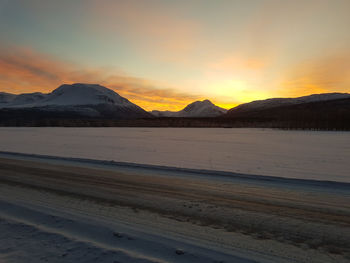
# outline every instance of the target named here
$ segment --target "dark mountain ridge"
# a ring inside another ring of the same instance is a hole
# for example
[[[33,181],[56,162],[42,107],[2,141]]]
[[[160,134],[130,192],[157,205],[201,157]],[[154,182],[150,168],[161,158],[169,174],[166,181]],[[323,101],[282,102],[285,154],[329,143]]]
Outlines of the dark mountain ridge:
[[[252,102],[240,105],[231,109],[224,114],[225,110],[218,107],[207,100],[190,104],[181,111],[170,114],[165,117],[161,113],[156,117],[111,90],[97,84],[79,84],[63,85],[49,94],[35,93],[16,95],[0,92],[0,126],[104,126],[127,127],[248,127],[299,129],[346,130],[350,130],[350,94],[339,93],[316,94],[297,98],[278,98]],[[207,113],[213,113],[216,108],[215,117]]]

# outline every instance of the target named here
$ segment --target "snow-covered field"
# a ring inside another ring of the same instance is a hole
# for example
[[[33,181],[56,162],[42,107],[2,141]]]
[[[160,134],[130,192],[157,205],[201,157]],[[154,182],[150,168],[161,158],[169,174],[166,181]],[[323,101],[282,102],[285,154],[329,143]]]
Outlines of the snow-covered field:
[[[168,128],[0,128],[0,151],[6,151],[46,155],[83,158],[168,166],[177,167],[226,171],[249,174],[305,179],[327,180],[343,182],[350,182],[350,132],[288,131],[265,129],[246,129]]]

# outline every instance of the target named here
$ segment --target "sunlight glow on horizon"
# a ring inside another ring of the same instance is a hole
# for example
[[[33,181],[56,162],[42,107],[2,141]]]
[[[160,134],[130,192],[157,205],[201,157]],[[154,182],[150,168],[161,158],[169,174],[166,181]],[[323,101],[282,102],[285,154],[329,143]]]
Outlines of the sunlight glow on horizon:
[[[47,1],[29,0],[25,2],[17,0],[0,1],[0,33],[3,37],[0,43],[0,91],[13,93],[50,92],[63,83],[98,83],[114,90],[131,101],[147,110],[180,110],[193,101],[208,99],[217,105],[226,108],[231,108],[241,103],[274,97],[295,97],[324,92],[350,92],[350,34],[348,28],[350,24],[350,0],[321,0],[299,1],[258,0],[178,1],[159,0],[139,1],[134,0],[122,1],[105,0],[99,1]]]

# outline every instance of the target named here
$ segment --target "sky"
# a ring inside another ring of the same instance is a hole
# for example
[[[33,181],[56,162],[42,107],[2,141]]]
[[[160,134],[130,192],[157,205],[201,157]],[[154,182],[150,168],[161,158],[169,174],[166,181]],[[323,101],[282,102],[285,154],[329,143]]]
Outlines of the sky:
[[[147,110],[179,110],[195,100],[209,99],[214,103],[225,108],[231,108],[241,103],[274,97],[296,97],[315,93],[334,92],[350,92],[350,0],[344,0],[145,0],[0,0],[0,91],[15,93],[28,93],[36,91],[47,93],[64,83],[97,83],[112,89]]]

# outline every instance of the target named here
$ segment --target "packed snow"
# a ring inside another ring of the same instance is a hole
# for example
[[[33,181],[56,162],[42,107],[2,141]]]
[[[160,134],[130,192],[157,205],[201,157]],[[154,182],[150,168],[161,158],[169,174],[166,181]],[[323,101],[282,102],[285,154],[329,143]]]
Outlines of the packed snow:
[[[94,159],[176,167],[225,171],[247,174],[292,178],[346,182],[350,182],[350,132],[290,131],[263,129],[177,128],[0,128],[0,151],[6,151],[56,156]]]
[[[232,260],[241,263],[252,263],[257,261],[248,259],[258,255],[245,255],[243,258],[244,252],[232,251],[226,251],[218,246],[208,247],[208,244],[199,240],[189,240],[184,236],[174,234],[169,227],[169,222],[178,228],[175,224],[168,220],[166,226],[159,217],[153,226],[148,226],[152,221],[145,222],[137,217],[131,208],[112,207],[92,202],[87,202],[67,197],[33,191],[14,189],[8,192],[9,187],[1,185],[1,190],[5,190],[6,196],[0,196],[0,258],[0,262],[73,262],[107,262],[130,263],[169,263],[173,262],[194,263],[228,262]],[[260,262],[270,262],[265,259]],[[147,212],[143,215],[150,217]]]
[[[1,160],[0,209],[0,262],[107,262],[130,263],[138,262],[177,263],[261,262],[299,263],[328,262],[331,256],[335,262],[349,262],[339,251],[346,248],[349,230],[344,224],[348,211],[349,187],[334,191],[331,186],[311,186],[307,184],[276,184],[270,181],[252,180],[215,176],[198,176],[181,172],[165,173],[154,170],[146,174],[136,167],[128,170],[112,169],[109,164],[91,169],[85,164],[64,160],[53,165],[46,163],[47,159],[35,157],[36,161],[29,162],[9,156]],[[336,253],[329,254],[326,249],[327,243],[331,246],[337,244],[341,244]],[[232,221],[243,222],[249,232],[241,232]],[[299,237],[296,243],[291,242],[296,235]],[[261,212],[261,204],[268,204]],[[321,215],[322,223],[317,220]],[[336,220],[331,215],[337,215]],[[248,204],[243,200],[250,200]]]

